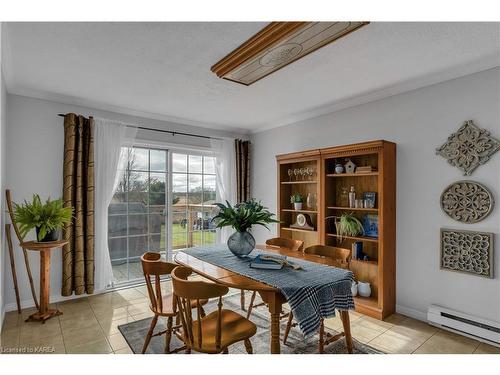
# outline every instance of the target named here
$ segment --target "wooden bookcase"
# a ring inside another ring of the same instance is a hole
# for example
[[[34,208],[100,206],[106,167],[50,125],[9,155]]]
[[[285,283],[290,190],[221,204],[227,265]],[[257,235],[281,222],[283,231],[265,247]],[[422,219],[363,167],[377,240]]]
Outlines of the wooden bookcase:
[[[372,141],[361,143],[307,151],[277,156],[278,178],[278,214],[281,221],[278,231],[281,237],[299,239],[305,241],[305,247],[317,244],[329,245],[351,249],[353,242],[360,241],[363,245],[363,252],[370,260],[351,260],[350,267],[357,280],[371,282],[372,294],[370,298],[355,297],[356,311],[379,319],[383,319],[395,312],[396,228],[396,144],[385,141]],[[376,215],[378,219],[378,237],[345,237],[341,239],[335,232],[334,217],[339,216],[343,213],[353,213],[361,222],[366,214]],[[350,208],[341,203],[340,195],[343,189],[349,190],[353,185],[358,198],[362,198],[362,192],[376,192],[375,208]],[[336,163],[345,164],[346,157],[350,159],[358,166],[372,166],[374,171],[366,173],[348,173],[336,174],[334,170]],[[304,196],[316,196],[314,207],[307,207],[304,202],[302,211],[295,211],[289,197],[295,193],[299,193]],[[310,231],[290,228],[299,212],[310,215],[315,231]],[[288,171],[307,167],[315,169],[313,176],[303,178],[300,174],[297,179],[294,174],[290,179]]]

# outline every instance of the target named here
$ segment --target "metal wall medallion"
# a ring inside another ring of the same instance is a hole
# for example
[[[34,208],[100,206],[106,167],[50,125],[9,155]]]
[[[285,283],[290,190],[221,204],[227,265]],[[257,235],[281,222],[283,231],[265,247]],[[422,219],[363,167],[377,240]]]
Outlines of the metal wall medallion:
[[[457,132],[450,135],[446,143],[436,149],[436,153],[444,157],[452,165],[463,171],[464,175],[469,175],[480,165],[486,163],[489,159],[500,147],[500,141],[491,136],[489,132],[474,125],[471,119],[464,123]]]
[[[460,272],[491,278],[493,278],[493,233],[458,230],[441,229],[441,244],[440,265],[441,269],[445,269]]]
[[[494,201],[492,194],[485,186],[476,182],[464,180],[455,182],[447,187],[443,192],[441,196],[441,208],[448,216],[457,221],[465,223],[475,223],[480,221],[487,217],[493,209]]]

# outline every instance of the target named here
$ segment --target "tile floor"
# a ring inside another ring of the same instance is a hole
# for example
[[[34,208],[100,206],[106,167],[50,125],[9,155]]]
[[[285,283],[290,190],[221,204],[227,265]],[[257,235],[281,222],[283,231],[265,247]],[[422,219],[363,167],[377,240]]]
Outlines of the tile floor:
[[[14,312],[7,313],[0,337],[0,348],[24,348],[29,351],[36,347],[48,347],[48,352],[59,353],[104,353],[127,354],[132,353],[117,327],[122,324],[150,316],[146,287],[141,286],[60,303],[56,306],[65,314],[47,321],[44,325],[34,322],[25,323],[24,319],[34,311],[33,309],[23,310],[21,316]],[[455,353],[500,354],[500,349],[459,335],[438,329],[420,321],[397,314],[393,315],[384,321],[379,321],[352,311],[351,316],[351,327],[354,338],[386,353]],[[333,329],[342,329],[341,320],[336,318],[326,320],[326,325]],[[164,291],[171,290],[171,282],[163,282]]]

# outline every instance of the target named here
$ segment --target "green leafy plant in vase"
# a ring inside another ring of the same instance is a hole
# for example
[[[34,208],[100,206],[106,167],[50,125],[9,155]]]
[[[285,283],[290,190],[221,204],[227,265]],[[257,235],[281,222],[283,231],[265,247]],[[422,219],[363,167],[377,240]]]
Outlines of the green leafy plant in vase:
[[[21,237],[24,239],[32,229],[36,230],[37,240],[41,242],[55,241],[58,240],[58,230],[62,228],[65,224],[70,223],[73,215],[73,207],[63,207],[63,203],[62,199],[54,200],[47,199],[45,203],[42,202],[38,194],[34,194],[32,202],[24,201],[23,205],[14,203],[14,220],[18,225]]]
[[[362,224],[359,219],[356,218],[353,213],[346,213],[337,218],[335,222],[337,236],[338,234],[341,242],[346,236],[353,237],[359,236],[364,234],[364,229]]]
[[[227,244],[231,252],[237,256],[242,257],[247,255],[255,248],[255,240],[250,232],[253,225],[261,225],[268,229],[268,224],[273,223],[278,223],[279,221],[273,218],[276,215],[272,213],[258,201],[253,199],[232,206],[227,200],[225,205],[221,203],[215,203],[219,210],[216,216],[212,219],[216,224],[217,229],[229,226],[236,230],[228,239]]]
[[[293,203],[294,209],[297,210],[301,210],[302,208],[304,199],[302,195],[298,193],[295,193],[295,194],[291,196],[291,203]]]

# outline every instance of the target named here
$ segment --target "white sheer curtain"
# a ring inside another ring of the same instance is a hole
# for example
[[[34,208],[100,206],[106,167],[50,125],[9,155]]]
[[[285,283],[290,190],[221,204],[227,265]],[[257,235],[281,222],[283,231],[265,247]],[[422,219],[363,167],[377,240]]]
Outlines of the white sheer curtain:
[[[229,138],[225,138],[221,140],[217,139],[211,139],[211,148],[216,158],[216,196],[217,202],[225,203],[228,200],[232,205],[236,203],[236,159],[234,139]],[[229,227],[223,227],[218,233],[218,240],[221,242],[226,242],[228,238],[232,233],[233,229]]]
[[[116,121],[98,118],[95,118],[94,144],[95,192],[95,252],[94,256],[95,268],[95,291],[101,291],[113,285],[113,276],[109,251],[108,246],[108,208],[120,178],[119,167],[120,160],[124,160],[122,153],[122,146],[128,145],[132,144],[137,132],[136,126]]]

